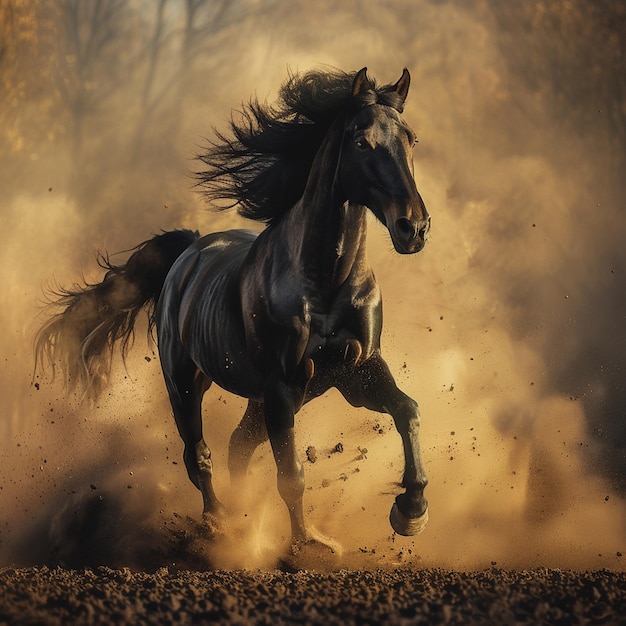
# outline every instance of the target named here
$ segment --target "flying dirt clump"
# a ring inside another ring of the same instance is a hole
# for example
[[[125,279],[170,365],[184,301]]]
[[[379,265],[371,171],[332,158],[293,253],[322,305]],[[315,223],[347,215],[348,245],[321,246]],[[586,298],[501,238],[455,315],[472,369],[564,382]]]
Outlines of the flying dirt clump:
[[[306,454],[307,460],[311,463],[315,463],[317,460],[317,451],[315,447],[313,446],[308,446],[306,450]]]

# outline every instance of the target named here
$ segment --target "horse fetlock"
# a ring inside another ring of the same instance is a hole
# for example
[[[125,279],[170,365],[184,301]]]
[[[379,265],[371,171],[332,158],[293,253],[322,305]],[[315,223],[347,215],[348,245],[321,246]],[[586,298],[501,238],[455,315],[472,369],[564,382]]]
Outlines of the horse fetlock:
[[[400,494],[396,497],[395,502],[398,506],[401,513],[408,518],[420,518],[428,508],[428,504],[423,494],[423,490],[407,489],[406,493]]]
[[[201,476],[197,485],[202,495],[203,501],[203,519],[207,517],[211,518],[222,519],[226,517],[226,509],[218,499],[214,490],[210,476]]]
[[[406,494],[402,494],[402,498],[417,500],[423,499],[423,493],[429,482],[428,479],[423,470],[419,471],[413,468],[406,468],[401,485],[406,490]]]

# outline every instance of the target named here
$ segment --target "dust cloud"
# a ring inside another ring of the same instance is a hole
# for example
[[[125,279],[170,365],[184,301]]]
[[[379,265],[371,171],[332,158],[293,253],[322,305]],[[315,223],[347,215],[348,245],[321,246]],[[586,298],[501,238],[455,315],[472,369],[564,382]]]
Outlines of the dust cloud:
[[[0,429],[0,564],[128,565],[144,569],[175,561],[182,567],[269,567],[285,549],[289,531],[287,513],[275,490],[275,469],[268,444],[258,450],[251,465],[249,493],[233,498],[226,469],[227,440],[244,410],[244,401],[213,387],[205,399],[205,435],[214,455],[216,490],[229,509],[229,524],[217,541],[209,541],[198,526],[201,498],[187,478],[155,351],[141,327],[126,365],[116,360],[108,390],[94,406],[65,391],[61,383],[33,373],[32,340],[43,319],[44,286],[100,279],[95,250],[124,251],[163,229],[185,227],[210,232],[244,224],[233,214],[208,212],[193,187],[194,154],[213,128],[224,129],[231,110],[253,95],[272,100],[287,73],[325,64],[353,71],[365,66],[381,83],[396,81],[405,65],[413,77],[405,116],[420,138],[415,154],[415,179],[433,219],[431,240],[421,254],[407,258],[394,254],[386,230],[370,223],[370,258],[383,291],[385,314],[383,349],[400,386],[420,402],[431,519],[425,533],[411,540],[393,535],[387,517],[402,474],[401,443],[389,417],[351,408],[334,391],[303,408],[296,421],[301,458],[310,445],[316,449],[316,462],[306,461],[305,510],[314,532],[335,541],[345,567],[416,566],[464,568],[537,566],[623,569],[626,531],[624,336],[626,267],[623,172],[625,139],[613,93],[602,89],[624,70],[588,53],[625,45],[587,2],[525,3],[522,10],[497,2],[416,1],[320,3],[229,2],[203,3],[194,15],[182,2],[106,3],[112,10],[92,21],[93,4],[0,1],[2,30],[0,118],[4,128],[0,150],[1,276],[3,291],[0,388],[4,408]],[[580,74],[590,88],[581,96],[572,87]]]

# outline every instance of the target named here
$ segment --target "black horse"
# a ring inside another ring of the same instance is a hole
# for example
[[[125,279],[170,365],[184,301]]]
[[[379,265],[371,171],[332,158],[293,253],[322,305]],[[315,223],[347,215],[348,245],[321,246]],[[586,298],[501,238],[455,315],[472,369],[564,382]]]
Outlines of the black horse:
[[[42,328],[36,342],[36,360],[61,364],[69,381],[97,392],[107,382],[113,345],[119,340],[124,354],[131,343],[136,316],[145,305],[156,329],[160,359],[177,426],[184,443],[184,460],[190,478],[203,495],[206,522],[217,522],[223,511],[212,487],[212,455],[203,437],[201,406],[203,395],[213,381],[224,389],[249,399],[249,404],[229,443],[229,468],[235,485],[245,477],[250,457],[258,445],[269,438],[278,470],[278,489],[289,510],[294,546],[308,539],[303,513],[304,472],[294,443],[294,415],[305,403],[335,386],[352,405],[391,414],[402,438],[405,458],[404,493],[397,496],[389,519],[394,531],[406,536],[421,533],[427,521],[426,480],[419,445],[419,414],[416,402],[399,390],[381,353],[382,304],[380,290],[366,258],[366,217],[368,209],[388,228],[396,252],[408,255],[422,250],[431,221],[412,177],[412,149],[417,139],[401,116],[411,80],[406,68],[397,83],[380,87],[367,77],[366,68],[351,74],[324,70],[291,76],[282,88],[279,104],[272,107],[253,101],[244,109],[242,121],[231,123],[232,138],[219,137],[201,158],[207,169],[197,175],[210,199],[230,199],[244,216],[267,222],[267,227],[258,235],[240,229],[204,236],[185,230],[162,233],[138,246],[125,264],[116,266],[102,257],[101,264],[108,270],[103,282],[62,292],[57,302],[63,309]]]

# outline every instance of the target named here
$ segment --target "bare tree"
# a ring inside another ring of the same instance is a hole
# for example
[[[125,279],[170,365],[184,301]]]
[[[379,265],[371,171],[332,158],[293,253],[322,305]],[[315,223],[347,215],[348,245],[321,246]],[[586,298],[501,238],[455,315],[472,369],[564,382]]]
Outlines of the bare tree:
[[[153,34],[148,43],[148,60],[143,90],[141,96],[141,101],[142,109],[145,109],[149,101],[157,68],[160,52],[161,54],[164,37],[166,32],[165,10],[168,0],[159,0],[156,11],[156,16]]]
[[[120,66],[119,49],[115,47],[123,32],[122,24],[127,11],[127,4],[122,0],[63,0],[61,17],[65,33],[64,52],[58,55],[59,67],[57,84],[63,99],[71,114],[72,126],[72,142],[74,159],[79,162],[82,152],[86,119],[100,112],[106,102],[122,84],[122,72]]]
[[[132,152],[135,158],[140,152],[148,129],[159,115],[173,106],[172,94],[185,92],[197,61],[201,58],[205,59],[219,56],[212,53],[222,44],[216,38],[229,27],[246,19],[255,9],[248,0],[173,0],[171,14],[168,20],[168,0],[158,0],[153,30],[148,46],[146,72],[141,99],[141,111],[138,123]],[[166,50],[172,55],[177,54],[178,60],[165,66],[161,61]],[[264,4],[265,11],[273,3],[269,1]]]

